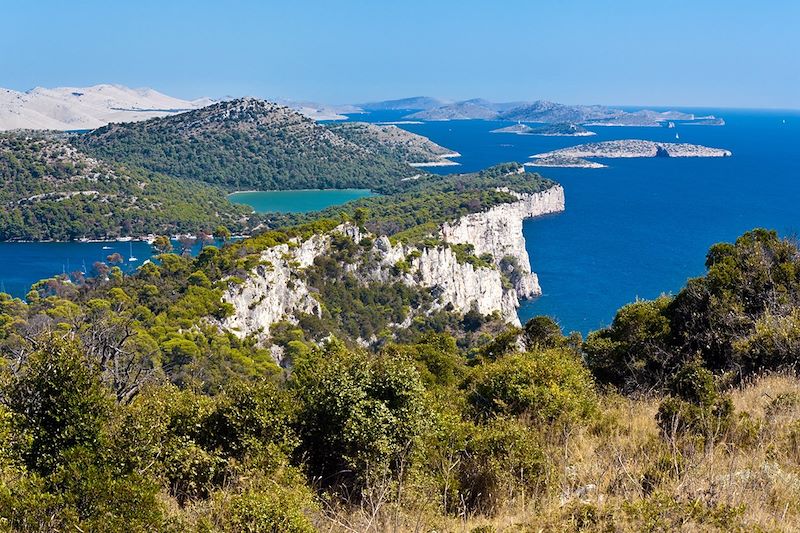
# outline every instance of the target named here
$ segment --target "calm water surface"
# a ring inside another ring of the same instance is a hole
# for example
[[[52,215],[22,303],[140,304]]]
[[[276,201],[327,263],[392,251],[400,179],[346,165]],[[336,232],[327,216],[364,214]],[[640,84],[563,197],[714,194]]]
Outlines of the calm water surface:
[[[734,153],[731,158],[637,159],[604,161],[610,169],[538,169],[541,174],[559,181],[565,187],[566,211],[562,214],[526,221],[523,228],[534,271],[538,272],[544,296],[521,306],[520,316],[523,321],[539,313],[556,317],[565,330],[588,331],[609,324],[617,308],[638,298],[650,298],[679,290],[689,277],[703,274],[706,250],[715,242],[730,241],[755,226],[775,229],[784,236],[800,233],[800,111],[688,110],[700,114],[712,113],[725,118],[727,126],[678,126],[679,141],[729,149]],[[436,172],[474,171],[504,161],[526,161],[530,155],[586,142],[632,138],[675,142],[676,129],[631,127],[589,127],[599,135],[586,138],[526,136],[489,133],[505,123],[478,121],[452,121],[400,126],[462,153],[460,167],[443,167]],[[400,114],[384,113],[376,120],[391,120]]]
[[[301,213],[321,210],[331,206],[338,205],[354,200],[373,195],[369,189],[327,189],[325,190],[290,190],[243,192],[231,194],[229,198],[232,202],[251,206],[258,213],[271,212]]]

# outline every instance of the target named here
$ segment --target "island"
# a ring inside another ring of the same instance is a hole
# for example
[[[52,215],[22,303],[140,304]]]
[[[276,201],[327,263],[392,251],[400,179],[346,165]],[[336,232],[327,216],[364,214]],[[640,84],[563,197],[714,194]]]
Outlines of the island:
[[[682,124],[707,125],[723,125],[724,121],[712,115],[698,117],[693,114],[675,110],[661,111],[646,109],[631,111],[599,105],[570,105],[542,100],[531,102],[493,102],[479,98],[463,101],[443,104],[439,106],[422,109],[404,117],[409,120],[437,121],[458,120],[494,120],[554,124],[572,123],[588,126],[620,126],[655,127],[662,126],[671,121],[678,121]]]
[[[590,136],[597,135],[593,132],[588,130],[577,124],[571,123],[564,123],[548,124],[537,126],[530,126],[526,124],[520,123],[490,131],[493,133],[508,133],[520,135],[562,136]]]
[[[551,167],[574,168],[607,168],[607,165],[580,158],[558,155],[553,155],[545,157],[536,158],[531,162],[524,163],[524,166],[531,167]]]
[[[573,166],[572,164],[564,165],[554,163],[561,161],[568,163],[574,163],[573,158],[630,158],[653,157],[728,157],[733,154],[728,150],[684,143],[668,143],[633,139],[629,140],[617,140],[583,144],[534,155],[530,158],[537,160],[544,160],[550,164],[546,166]]]

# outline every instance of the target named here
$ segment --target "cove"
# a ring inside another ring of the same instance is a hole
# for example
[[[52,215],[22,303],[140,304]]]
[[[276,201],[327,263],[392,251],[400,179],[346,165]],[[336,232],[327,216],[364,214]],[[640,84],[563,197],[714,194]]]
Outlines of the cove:
[[[301,213],[317,211],[333,206],[343,204],[350,201],[374,195],[369,189],[304,189],[300,190],[252,191],[232,193],[228,197],[231,202],[250,206],[258,213],[278,212],[285,213]]]

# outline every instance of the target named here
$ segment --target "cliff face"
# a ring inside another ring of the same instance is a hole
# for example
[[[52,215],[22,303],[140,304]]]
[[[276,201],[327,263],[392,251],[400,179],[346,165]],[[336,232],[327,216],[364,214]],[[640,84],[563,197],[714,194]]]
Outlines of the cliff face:
[[[536,274],[531,271],[531,262],[526,249],[522,226],[525,219],[563,211],[565,207],[564,192],[562,186],[555,186],[539,193],[523,195],[515,194],[520,200],[513,203],[498,205],[485,212],[468,215],[451,224],[443,224],[442,235],[445,241],[452,243],[466,243],[474,245],[476,255],[487,253],[492,255],[497,266],[502,267],[505,258],[516,260],[517,275],[512,276],[518,298],[525,299],[540,295],[541,291]]]
[[[541,294],[537,276],[532,271],[522,232],[523,219],[564,211],[564,194],[562,186],[555,186],[545,191],[534,194],[516,194],[518,201],[496,206],[484,212],[471,214],[442,226],[440,236],[444,244],[435,247],[421,248],[392,243],[386,236],[377,237],[366,234],[351,224],[344,224],[333,230],[358,243],[367,236],[374,239],[372,251],[344,267],[363,283],[397,281],[429,291],[434,298],[431,310],[446,308],[458,313],[465,313],[474,307],[483,315],[498,312],[508,323],[519,324],[516,312],[520,300]],[[321,314],[322,306],[304,280],[302,270],[314,263],[315,258],[327,254],[331,243],[331,235],[317,235],[305,241],[271,248],[262,253],[261,263],[242,284],[231,282],[223,298],[234,306],[234,313],[222,325],[242,336],[254,334],[266,339],[271,325],[281,320],[293,320],[296,313]],[[474,266],[467,262],[460,262],[450,244],[472,244],[475,255],[491,254],[494,264],[490,266]],[[401,261],[408,265],[402,271],[396,267]]]

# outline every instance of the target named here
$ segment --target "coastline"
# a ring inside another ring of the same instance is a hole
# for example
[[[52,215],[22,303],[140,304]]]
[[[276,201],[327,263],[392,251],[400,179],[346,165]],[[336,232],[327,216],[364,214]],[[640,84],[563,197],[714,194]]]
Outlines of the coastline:
[[[451,158],[461,157],[461,154],[457,152],[451,152],[453,153],[442,154],[438,156],[439,160],[437,161],[426,162],[416,163],[407,163],[411,166],[416,168],[433,167],[456,166],[460,165],[460,163],[453,161],[448,160]]]

